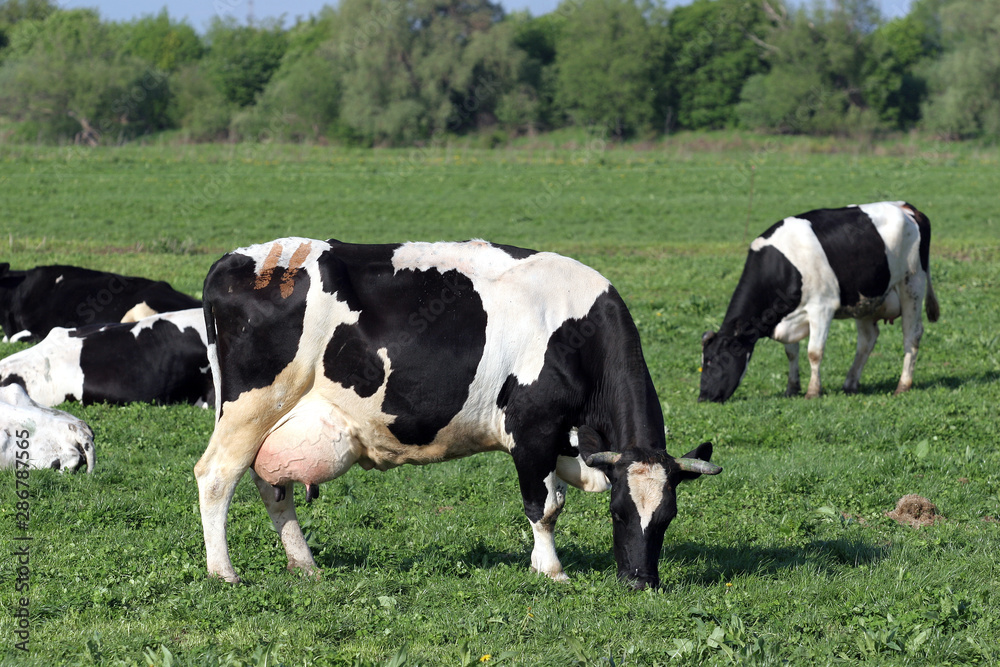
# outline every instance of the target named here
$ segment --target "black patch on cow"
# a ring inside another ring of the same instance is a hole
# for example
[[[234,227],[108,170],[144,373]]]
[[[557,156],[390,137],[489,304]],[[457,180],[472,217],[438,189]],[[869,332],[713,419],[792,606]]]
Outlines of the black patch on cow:
[[[798,269],[774,246],[766,245],[759,250],[750,250],[741,276],[730,302],[719,334],[736,336],[751,347],[758,339],[771,336],[780,321],[799,306],[802,298],[802,276]]]
[[[543,366],[537,379],[525,386],[512,374],[508,376],[497,398],[497,406],[505,412],[505,426],[516,444],[512,451],[528,518],[536,522],[543,516],[546,491],[543,478],[554,469],[557,455],[574,456],[576,452],[569,444],[568,433],[573,426],[586,425],[602,433],[609,449],[619,451],[640,447],[657,450],[665,450],[662,411],[643,356],[638,332],[626,306],[615,289],[611,288],[597,298],[586,316],[564,322],[549,338]]]
[[[499,244],[490,244],[503,251],[514,259],[521,260],[538,253],[538,251],[509,245]]]
[[[294,359],[303,332],[306,298],[311,278],[306,270],[288,270],[284,267],[275,266],[267,280],[258,280],[253,258],[233,252],[214,263],[206,279],[204,293],[206,303],[209,343],[215,342],[224,385],[217,389],[223,402],[235,401],[242,393],[271,385],[280,372]]]
[[[55,327],[69,328],[100,323],[117,323],[137,304],[144,302],[159,313],[199,307],[200,301],[175,290],[167,283],[64,265],[36,267],[27,271],[8,271],[0,280],[0,323],[9,335],[26,330],[33,335],[25,340],[41,340]]]
[[[13,373],[9,375],[0,380],[0,387],[16,384],[19,385],[26,390],[27,385],[24,379],[20,375]]]
[[[774,224],[757,237],[765,240],[769,238],[784,224],[784,219]]]
[[[875,298],[883,296],[886,292],[891,278],[884,241],[869,216],[860,207],[848,207],[839,209],[819,209],[795,216],[809,221],[814,232],[839,283],[841,307],[855,306],[863,297]]]
[[[317,261],[323,290],[328,293],[337,293],[338,299],[345,302],[352,311],[359,312],[362,308],[362,302],[355,296],[359,293],[355,288],[357,284],[376,277],[393,274],[392,257],[401,244],[351,244],[330,240],[331,249],[324,252]]]
[[[922,269],[927,273],[929,270],[929,250],[931,239],[931,229],[930,222],[927,216],[911,204],[904,202],[903,206],[910,211],[918,227],[920,236],[919,243],[919,257]]]
[[[208,365],[205,346],[198,332],[192,328],[181,329],[173,323],[165,320],[158,320],[135,335],[132,330],[139,325],[133,323],[110,325],[83,338],[80,354],[80,366],[84,377],[82,403],[114,403],[145,402],[161,404],[180,403],[193,403],[207,398],[212,378],[200,370]]]
[[[386,381],[382,411],[397,417],[388,428],[402,444],[428,445],[464,406],[485,346],[487,316],[480,297],[468,277],[456,271],[391,269],[391,257],[397,246],[357,246],[341,244],[319,258],[324,290],[335,294],[360,315],[357,324],[338,326],[324,356],[324,373],[329,379],[355,389],[361,396],[371,396]],[[383,378],[383,361],[376,353],[385,347],[392,369],[387,381]]]
[[[355,391],[359,396],[367,398],[375,394],[385,379],[383,361],[371,347],[369,341],[362,336],[358,326],[341,324],[335,330],[332,338],[325,351],[323,361],[325,374],[329,379]]]

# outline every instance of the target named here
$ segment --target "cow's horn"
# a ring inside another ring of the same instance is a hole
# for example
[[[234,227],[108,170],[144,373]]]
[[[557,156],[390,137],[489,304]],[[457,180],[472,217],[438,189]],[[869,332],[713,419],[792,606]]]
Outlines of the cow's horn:
[[[723,468],[710,462],[699,459],[687,458],[675,458],[674,460],[679,464],[681,471],[712,475],[721,473]]]
[[[612,465],[619,461],[622,455],[617,452],[604,451],[592,454],[585,459],[586,465],[593,467],[599,465]]]

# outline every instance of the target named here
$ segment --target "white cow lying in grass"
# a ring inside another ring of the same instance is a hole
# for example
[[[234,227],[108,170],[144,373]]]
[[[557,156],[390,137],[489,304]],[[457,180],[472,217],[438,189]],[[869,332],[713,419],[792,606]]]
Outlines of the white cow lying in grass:
[[[85,422],[63,411],[40,406],[31,399],[20,385],[0,386],[0,468],[16,467],[47,468],[76,471],[86,466],[87,472],[92,472],[95,462],[95,450],[92,430]]]

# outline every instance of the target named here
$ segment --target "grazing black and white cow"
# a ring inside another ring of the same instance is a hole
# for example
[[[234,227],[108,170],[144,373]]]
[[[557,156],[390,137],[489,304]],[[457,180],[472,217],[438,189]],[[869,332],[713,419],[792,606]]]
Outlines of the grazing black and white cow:
[[[69,266],[42,266],[23,271],[10,270],[9,263],[0,263],[0,322],[7,340],[41,341],[54,327],[73,328],[94,324],[136,321],[154,314],[201,307],[200,301],[173,289],[168,283]]]
[[[307,484],[307,496],[314,496],[316,485],[339,476],[356,463],[366,469],[437,462],[485,451],[506,451],[514,458],[525,512],[535,533],[531,567],[557,580],[566,578],[554,547],[553,528],[563,506],[566,482],[590,492],[611,489],[614,547],[619,576],[637,588],[659,584],[657,565],[664,532],[676,513],[676,485],[682,481],[722,470],[709,462],[712,446],[706,442],[681,459],[667,455],[661,408],[643,357],[638,332],[621,297],[605,277],[575,261],[561,256],[482,242],[367,245],[289,238],[233,251],[218,261],[207,275],[204,291],[210,360],[216,385],[216,427],[196,468],[209,574],[237,582],[225,539],[228,508],[237,482],[249,468],[285,548],[289,567],[313,572],[315,564],[297,522],[291,489],[295,482]],[[570,442],[572,428],[578,429],[578,448]]]
[[[0,468],[48,468],[74,471],[85,468],[88,473],[93,471],[95,460],[94,435],[90,427],[83,421],[65,412],[41,406],[32,400],[19,385],[0,386]]]
[[[49,406],[72,400],[88,403],[114,403],[147,402],[160,404],[190,403],[208,406],[215,402],[207,357],[204,316],[200,308],[150,316],[134,323],[118,323],[70,329],[54,328],[41,343],[0,360],[0,385],[19,384],[39,403]]]
[[[799,394],[799,341],[809,336],[808,351],[811,373],[806,398],[818,397],[821,389],[820,365],[831,320],[854,317],[858,333],[857,353],[843,386],[845,393],[857,393],[861,373],[878,337],[878,320],[902,319],[905,356],[896,394],[907,391],[912,386],[915,361],[923,329],[921,307],[925,298],[928,320],[937,321],[940,311],[931,283],[929,269],[930,223],[926,216],[906,202],[883,202],[835,209],[818,209],[777,222],[751,243],[745,266],[718,333],[709,330],[702,338],[703,358],[699,400],[723,402],[730,398],[742,380],[755,345],[759,338],[769,337],[785,344],[789,365],[787,395]]]

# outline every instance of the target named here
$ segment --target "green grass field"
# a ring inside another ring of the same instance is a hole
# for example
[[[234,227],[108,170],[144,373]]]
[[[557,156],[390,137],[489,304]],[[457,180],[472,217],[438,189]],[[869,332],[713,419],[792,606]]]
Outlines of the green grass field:
[[[229,516],[229,544],[242,586],[207,579],[193,467],[212,433],[212,412],[185,406],[61,406],[91,423],[96,435],[98,463],[92,476],[33,471],[30,478],[30,653],[17,649],[14,472],[0,473],[0,665],[619,665],[786,664],[992,664],[1000,660],[1000,208],[1000,150],[904,141],[878,150],[842,143],[707,135],[634,151],[582,140],[576,150],[544,148],[369,151],[290,146],[153,146],[90,150],[0,147],[0,259],[18,268],[60,262],[168,280],[197,297],[209,265],[228,249],[287,235],[371,242],[479,238],[566,253],[604,272],[616,285],[633,311],[670,431],[667,450],[680,455],[702,440],[713,440],[723,473],[681,487],[678,516],[667,532],[660,564],[663,590],[634,593],[616,582],[607,495],[570,491],[555,537],[570,583],[557,584],[529,572],[531,537],[509,457],[493,455],[385,472],[355,470],[323,486],[321,498],[298,512],[324,576],[319,582],[287,573],[283,551],[250,480],[241,482]],[[813,208],[904,198],[928,214],[934,229],[930,265],[943,317],[926,328],[912,392],[893,398],[902,362],[901,328],[885,326],[855,397],[838,390],[855,350],[853,322],[835,322],[823,364],[826,395],[815,401],[782,398],[787,367],[781,346],[767,340],[758,347],[742,386],[725,406],[696,403],[701,332],[718,325],[742,267],[752,173],[754,194],[747,241],[779,218]],[[917,531],[884,516],[908,492],[929,497],[945,520]],[[26,347],[0,343],[0,357]]]

